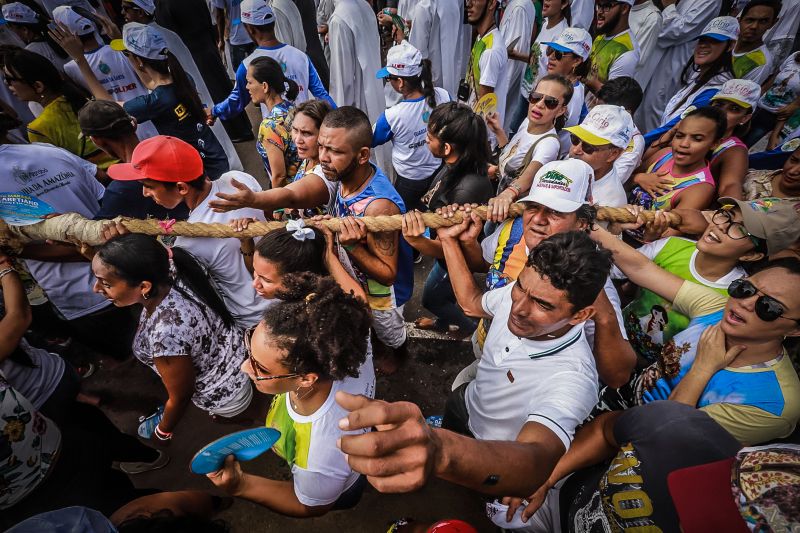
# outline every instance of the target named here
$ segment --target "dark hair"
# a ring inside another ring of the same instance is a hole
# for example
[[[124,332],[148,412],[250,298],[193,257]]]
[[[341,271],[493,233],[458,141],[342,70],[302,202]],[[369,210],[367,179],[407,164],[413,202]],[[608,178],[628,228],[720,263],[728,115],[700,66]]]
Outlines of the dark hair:
[[[773,19],[777,19],[781,12],[783,6],[781,0],[752,0],[747,3],[740,13],[740,18],[742,18],[753,8],[761,6],[771,8],[773,9]]]
[[[118,533],[227,533],[231,530],[227,523],[219,519],[212,519],[195,515],[182,515],[176,516],[170,509],[163,509],[146,515],[132,517],[117,526]]]
[[[433,109],[437,106],[435,94],[435,89],[432,78],[432,72],[431,61],[428,59],[423,59],[421,64],[422,66],[422,71],[420,75],[400,78],[409,86],[412,91],[420,90],[423,94],[429,107]]]
[[[80,110],[78,114],[78,122],[83,134],[115,140],[119,140],[131,135],[135,135],[136,129],[135,120],[116,102],[104,100],[89,100]]]
[[[568,0],[566,5],[561,9],[561,14],[567,21],[567,25],[568,27],[572,25],[572,17],[571,8],[573,0]]]
[[[171,51],[165,50],[167,59],[151,59],[140,56],[135,56],[141,60],[143,64],[164,76],[171,76],[176,98],[179,103],[186,106],[191,117],[198,123],[205,124],[207,117],[201,100],[194,85],[176,57]]]
[[[631,77],[624,76],[608,80],[598,92],[597,97],[606,104],[620,106],[624,107],[632,116],[641,104],[643,97],[643,92],[639,83]]]
[[[526,266],[531,267],[557,289],[565,291],[569,302],[572,304],[574,312],[580,311],[594,302],[607,281],[612,265],[611,252],[595,244],[586,232],[571,231],[551,236],[539,243],[529,254]]]
[[[733,47],[732,41],[727,43],[728,49],[723,51],[721,55],[713,62],[705,72],[701,74],[697,80],[692,83],[693,88],[702,87],[719,74],[728,73],[733,77],[733,57],[732,53]],[[698,71],[694,64],[694,53],[688,60],[681,74],[681,83],[685,86],[689,85],[691,79],[691,74]],[[676,108],[680,108],[687,100],[692,92],[690,92],[680,101]]]
[[[263,56],[258,57],[251,61],[249,68],[252,68],[252,75],[254,79],[260,83],[267,83],[271,89],[288,100],[294,101],[299,93],[299,87],[297,83],[286,77],[283,70],[278,62],[270,57]]]
[[[692,117],[705,118],[715,122],[716,126],[715,131],[715,140],[719,141],[723,138],[727,129],[727,117],[725,112],[718,108],[713,106],[705,106],[694,109],[685,115],[682,120]]]
[[[275,34],[275,22],[267,24],[260,25],[256,25],[244,23],[245,26],[249,26],[261,32],[266,33],[270,33]]]
[[[566,108],[568,106],[574,94],[574,86],[566,77],[556,74],[548,74],[538,80],[536,87],[543,82],[554,82],[560,84],[564,90],[564,100],[563,104]],[[568,119],[566,110],[565,113],[556,118],[554,125],[557,131],[561,131],[565,126]]]
[[[97,248],[97,254],[103,262],[114,269],[115,273],[129,285],[134,286],[144,281],[150,281],[154,287],[170,286],[187,298],[197,303],[204,314],[207,307],[218,315],[227,326],[233,325],[234,320],[221,298],[209,281],[209,274],[190,253],[179,247],[172,247],[172,259],[176,272],[176,280],[171,279],[169,251],[154,238],[146,235],[133,233],[116,236]]]
[[[312,228],[315,234],[315,238],[302,241],[297,240],[286,228],[278,228],[267,233],[259,242],[256,247],[256,253],[264,259],[274,264],[282,275],[299,272],[310,272],[315,274],[324,275],[328,273],[323,260],[326,243],[323,233],[316,228]]]
[[[331,105],[327,100],[321,99],[314,99],[303,102],[293,108],[294,116],[301,113],[313,120],[318,130],[319,129],[324,119],[332,109]]]
[[[348,376],[356,378],[359,374],[359,368],[366,360],[371,314],[367,305],[351,294],[346,294],[332,278],[305,272],[285,275],[283,282],[285,289],[276,294],[280,301],[267,309],[262,320],[277,339],[277,345],[288,352],[282,364],[294,372],[302,374],[313,372],[326,379],[341,380]]]
[[[800,259],[793,257],[785,257],[767,261],[760,265],[752,271],[753,274],[775,268],[781,268],[787,270],[792,274],[796,275],[800,275]]]
[[[656,311],[660,313],[664,319],[664,321],[665,325],[669,323],[668,313],[664,307],[658,304],[656,304],[651,307],[651,313],[652,315],[652,311]]]
[[[14,76],[31,86],[36,82],[40,82],[48,89],[65,97],[76,115],[89,99],[90,95],[86,90],[76,84],[70,79],[63,77],[53,64],[46,58],[36,53],[21,49],[15,49],[4,54],[4,66]]]
[[[202,191],[204,187],[206,180],[207,176],[205,173],[195,179],[188,181],[182,182],[194,189]],[[165,188],[171,190],[177,187],[178,182],[158,182]]]
[[[325,116],[321,126],[336,129],[344,129],[348,130],[349,135],[356,148],[371,147],[372,141],[372,127],[369,119],[365,112],[353,106],[343,106],[332,110]]]
[[[585,203],[580,206],[575,212],[577,220],[583,220],[586,225],[586,232],[588,233],[596,222],[597,216],[597,208],[591,204]]]
[[[457,102],[447,102],[438,106],[432,111],[428,121],[428,131],[442,143],[450,144],[459,157],[449,174],[457,179],[466,174],[488,175],[488,164],[491,157],[491,150],[488,140],[487,128],[483,119],[472,111],[467,105]]]

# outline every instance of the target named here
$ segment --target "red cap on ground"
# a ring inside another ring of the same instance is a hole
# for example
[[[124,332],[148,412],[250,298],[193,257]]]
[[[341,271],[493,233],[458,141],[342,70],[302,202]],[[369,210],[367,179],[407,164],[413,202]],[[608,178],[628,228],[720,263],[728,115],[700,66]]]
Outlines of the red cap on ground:
[[[429,528],[427,533],[477,533],[477,530],[472,526],[464,521],[452,519],[440,521],[434,524]]]
[[[667,481],[670,494],[679,517],[681,528],[684,533],[706,533],[712,531],[731,533],[749,533],[749,529],[746,525],[734,500],[731,486],[732,468],[736,458],[730,458],[712,463],[680,469],[672,472],[668,475]]]
[[[108,174],[113,180],[128,181],[150,179],[155,181],[176,183],[193,181],[204,175],[203,161],[199,153],[193,146],[182,140],[171,136],[155,136],[141,142],[133,151],[131,163],[122,163],[111,165],[108,169]]]

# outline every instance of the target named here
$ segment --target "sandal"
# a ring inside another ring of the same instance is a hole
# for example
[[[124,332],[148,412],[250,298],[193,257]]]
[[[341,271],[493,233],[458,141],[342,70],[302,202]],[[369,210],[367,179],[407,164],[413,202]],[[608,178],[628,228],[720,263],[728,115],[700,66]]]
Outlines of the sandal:
[[[421,317],[414,320],[414,325],[418,330],[434,331],[442,333],[446,333],[450,330],[447,327],[443,328],[437,324],[438,320],[427,317]]]

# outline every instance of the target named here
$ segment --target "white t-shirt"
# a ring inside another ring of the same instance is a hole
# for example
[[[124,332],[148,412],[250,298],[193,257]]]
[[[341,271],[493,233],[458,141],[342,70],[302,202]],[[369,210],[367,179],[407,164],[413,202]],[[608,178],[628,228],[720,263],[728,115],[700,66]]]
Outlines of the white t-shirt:
[[[483,310],[493,318],[478,366],[476,379],[468,384],[465,396],[469,419],[469,428],[477,439],[514,441],[526,422],[540,423],[555,433],[568,450],[576,426],[583,422],[598,400],[598,377],[592,352],[585,338],[582,324],[576,325],[560,338],[544,341],[535,341],[517,337],[510,332],[507,325],[512,305],[511,295],[515,282],[505,287],[485,293],[482,300]]]
[[[480,74],[480,78],[477,82],[475,89],[480,85],[493,88],[497,99],[497,112],[499,116],[500,123],[503,123],[508,86],[503,74],[507,66],[508,56],[503,37],[499,29],[495,27],[481,38],[492,37],[492,46],[484,50],[478,61]],[[468,103],[472,106],[477,100],[477,94],[473,90]],[[490,138],[494,137],[490,131]]]
[[[595,4],[594,0],[573,0],[570,5],[571,11],[572,26],[581,28],[589,31],[594,18]]]
[[[695,81],[698,77],[698,73],[693,74],[688,84],[684,86],[668,101],[661,119],[659,126],[667,123],[676,117],[680,116],[686,109],[692,105],[693,100],[703,92],[709,89],[719,89],[727,81],[731,79],[731,74],[727,73],[715,75],[709,82],[702,86],[696,88]]]
[[[567,119],[564,127],[570,127],[575,126],[581,123],[581,117],[582,113],[586,107],[585,103],[586,93],[585,86],[581,81],[576,81],[574,85],[574,92],[567,108]],[[563,128],[559,133],[560,147],[559,158],[566,158],[572,145],[570,132]],[[588,115],[588,109],[586,111]]]
[[[604,176],[598,179],[596,178],[592,183],[592,198],[595,205],[610,207],[622,207],[627,205],[627,197],[621,181],[618,176],[616,170],[612,165],[612,169]]]
[[[625,183],[629,180],[633,173],[640,165],[646,146],[644,137],[634,124],[634,130],[632,138],[632,143],[620,156],[614,163],[614,168],[621,183]]]
[[[766,44],[765,44],[750,52],[742,53],[733,52],[733,60],[735,64],[737,58],[760,51],[762,52],[766,60],[765,64],[754,68],[742,76],[742,78],[761,84],[773,73],[773,60],[772,55]]]
[[[114,100],[120,103],[126,102],[136,97],[149,94],[148,89],[144,86],[126,57],[120,52],[115,51],[108,45],[102,45],[93,51],[83,53],[100,84],[105,88]],[[88,90],[88,86],[74,60],[71,60],[64,65],[65,74],[76,83]],[[150,120],[137,126],[137,135],[141,140],[158,135],[158,131]]]
[[[225,304],[240,327],[249,327],[258,323],[269,302],[259,297],[252,285],[252,276],[247,269],[240,251],[240,243],[238,239],[201,238],[177,237],[175,244],[187,250],[206,265]],[[235,179],[257,192],[262,190],[255,178],[241,171],[230,171],[225,173],[217,180],[212,182],[211,190],[206,198],[190,212],[187,222],[221,223],[226,224],[233,220],[241,218],[254,218],[260,221],[266,220],[263,211],[251,208],[244,208],[224,213],[214,212],[207,203],[217,197],[217,193],[232,193],[236,191],[230,180]]]
[[[34,41],[25,46],[26,50],[36,53],[48,59],[59,71],[63,72],[65,65],[69,58],[63,58],[54,52],[51,46],[46,41]]]
[[[547,63],[548,65],[547,50],[549,47],[541,45],[534,49],[534,54],[538,54],[538,69],[534,76],[523,76],[520,88],[520,96],[526,100],[533,89],[540,78],[547,74]],[[563,19],[551,28],[547,27],[547,19],[544,19],[542,28],[539,34],[534,41],[536,43],[553,42],[568,26],[566,19]]]
[[[359,479],[360,474],[351,469],[344,454],[337,448],[336,443],[341,436],[365,433],[370,430],[342,431],[337,424],[349,413],[335,401],[335,393],[340,390],[355,395],[362,395],[374,399],[375,385],[375,375],[370,348],[357,378],[347,377],[343,380],[334,382],[325,403],[313,414],[307,416],[297,413],[293,408],[288,394],[279,395],[274,399],[267,418],[267,425],[281,431],[281,438],[272,449],[291,465],[295,495],[302,504],[313,507],[332,504]]]
[[[520,125],[517,132],[503,149],[499,157],[498,170],[498,175],[505,179],[518,171],[531,147],[538,141],[532,155],[531,162],[538,162],[544,165],[558,158],[560,147],[559,139],[554,128],[545,133],[534,135],[527,132],[529,121],[527,117]],[[553,137],[546,138],[548,135]]]
[[[229,36],[228,40],[231,45],[244,45],[252,42],[241,21],[240,1],[236,0],[212,0],[212,4],[214,8],[226,11],[226,15],[228,23]]]
[[[795,52],[788,57],[782,64],[776,77],[772,85],[761,98],[758,105],[761,108],[774,113],[784,106],[794,101],[800,93],[800,62],[797,61],[800,57],[800,52]]]
[[[425,97],[412,100],[404,100],[385,111],[374,126],[374,131],[384,138],[389,137],[393,144],[392,161],[397,174],[408,179],[425,179],[431,176],[441,164],[441,160],[433,156],[426,143],[427,125],[428,119],[432,110]],[[436,105],[451,101],[450,95],[442,88],[434,87]]]
[[[287,78],[296,82],[299,88],[298,94],[294,101],[295,106],[312,98],[308,91],[309,83],[309,67],[310,59],[305,53],[289,45],[282,45],[277,47],[258,47],[248,56],[243,60],[242,64],[246,70],[252,61],[258,57],[269,57],[275,60],[282,66],[284,73]],[[266,118],[269,114],[265,105],[261,103],[262,118]]]
[[[9,357],[0,362],[0,374],[4,375],[9,383],[32,403],[36,409],[40,409],[56,389],[63,376],[65,367],[65,361],[57,355],[42,349],[33,347],[23,338],[20,342],[19,347],[30,359],[34,366],[30,367],[15,362]]]
[[[764,42],[771,43],[774,41],[784,39],[790,39],[794,40],[797,34],[800,23],[800,2],[792,0],[787,0],[782,3],[782,8],[778,20],[774,26],[764,34]]]
[[[7,170],[0,175],[0,192],[18,192],[35,197],[47,203],[58,213],[77,213],[89,219],[93,218],[100,208],[99,202],[105,190],[95,177],[97,169],[95,165],[84,160],[67,151],[45,143],[33,143],[29,145],[0,145],[0,167]],[[93,292],[95,279],[88,262],[48,262],[26,259],[25,263],[33,277],[65,318],[71,320],[84,316],[111,305],[106,298]]]

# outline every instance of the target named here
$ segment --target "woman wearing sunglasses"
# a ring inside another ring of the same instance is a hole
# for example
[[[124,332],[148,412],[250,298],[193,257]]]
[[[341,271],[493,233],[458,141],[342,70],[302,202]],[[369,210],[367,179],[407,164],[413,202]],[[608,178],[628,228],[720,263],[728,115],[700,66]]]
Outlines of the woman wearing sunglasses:
[[[151,237],[139,234],[126,234],[112,237],[98,249],[92,261],[92,269],[96,278],[95,291],[109,299],[117,307],[142,306],[141,317],[133,344],[134,356],[160,376],[168,395],[167,401],[158,414],[143,421],[138,433],[160,446],[168,444],[190,401],[213,416],[232,418],[244,412],[252,399],[252,389],[246,377],[238,371],[246,355],[241,331],[235,327],[232,316],[210,283],[207,273],[188,252],[176,247],[169,250]],[[110,227],[105,236],[116,234]]]
[[[744,445],[751,445],[787,436],[792,433],[800,416],[800,382],[783,345],[785,338],[800,336],[800,294],[796,289],[800,281],[800,261],[794,258],[779,259],[767,263],[749,278],[741,278],[730,283],[727,298],[711,289],[683,279],[663,269],[604,229],[595,226],[591,233],[594,240],[613,253],[615,265],[634,283],[655,293],[671,303],[671,307],[690,318],[689,326],[665,343],[657,361],[633,382],[634,399],[638,404],[669,399],[693,406],[705,411]]]
[[[263,321],[245,335],[249,358],[241,365],[242,373],[251,379],[261,393],[275,395],[267,416],[266,425],[281,431],[281,437],[272,449],[292,468],[292,480],[273,480],[244,472],[233,456],[228,457],[222,469],[207,476],[215,485],[232,495],[252,501],[280,514],[297,517],[321,516],[331,510],[350,508],[357,504],[367,480],[349,467],[346,456],[337,448],[338,438],[349,433],[340,429],[338,422],[348,414],[334,399],[338,391],[373,397],[375,382],[372,360],[368,353],[370,313],[366,303],[343,291],[332,278],[307,273],[300,275],[289,275],[284,278],[284,290],[278,293],[279,302],[265,312]]]
[[[500,222],[507,218],[509,206],[528,192],[535,175],[542,166],[557,159],[561,146],[557,133],[565,126],[567,107],[573,96],[574,89],[572,82],[560,75],[547,75],[540,80],[529,97],[528,118],[521,123],[518,131],[510,140],[502,128],[497,114],[486,118],[487,124],[497,137],[499,154],[498,163],[494,170],[494,176],[498,181],[497,196],[489,200],[489,221]]]

